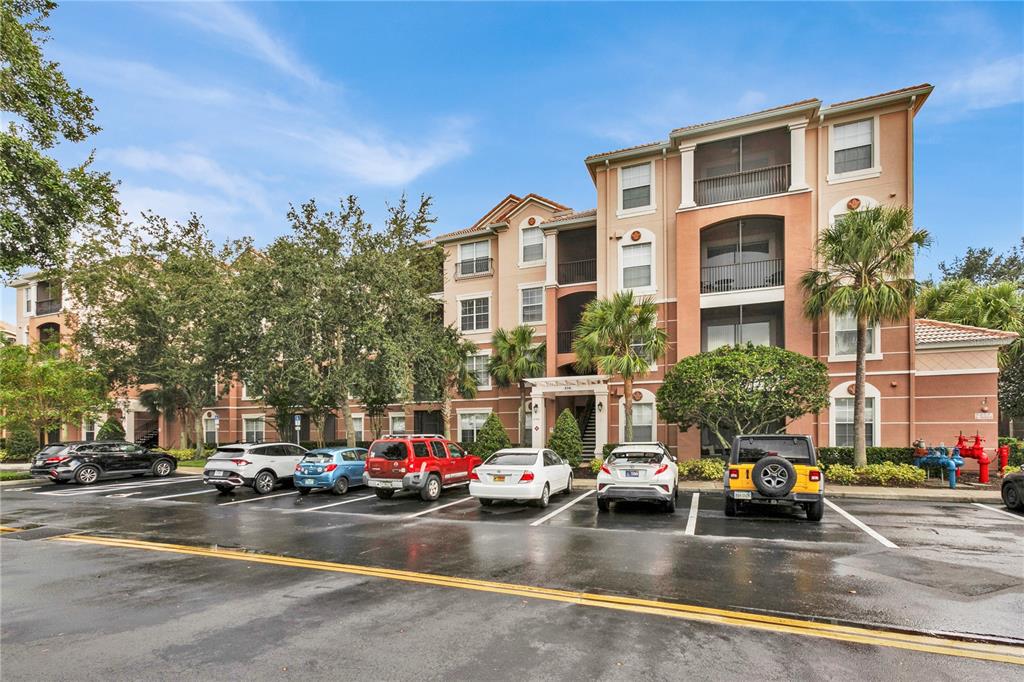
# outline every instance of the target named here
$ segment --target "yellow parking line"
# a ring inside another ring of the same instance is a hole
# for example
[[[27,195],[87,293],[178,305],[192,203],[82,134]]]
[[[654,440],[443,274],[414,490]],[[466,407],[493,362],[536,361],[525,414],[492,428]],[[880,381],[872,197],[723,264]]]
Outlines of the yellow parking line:
[[[5,533],[16,532],[23,529],[18,528],[2,526],[0,526],[0,533]]]
[[[254,554],[241,551],[82,535],[51,538],[57,541],[198,556],[357,575],[551,601],[748,628],[785,634],[792,634],[988,661],[1024,665],[1024,647],[967,641],[939,636],[928,636],[749,613],[670,602],[596,594],[374,567],[295,558],[276,555]]]

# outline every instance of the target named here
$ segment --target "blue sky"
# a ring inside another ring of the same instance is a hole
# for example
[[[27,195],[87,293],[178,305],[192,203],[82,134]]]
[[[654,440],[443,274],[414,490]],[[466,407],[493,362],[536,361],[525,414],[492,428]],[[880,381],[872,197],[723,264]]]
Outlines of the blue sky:
[[[315,197],[326,207],[348,193],[356,194],[373,219],[402,194],[434,196],[438,233],[468,226],[506,193],[539,193],[576,208],[593,207],[596,193],[582,162],[587,154],[660,139],[672,128],[811,97],[832,103],[925,81],[937,87],[916,123],[916,221],[935,235],[935,246],[918,261],[923,276],[970,245],[1007,249],[1024,230],[1024,16],[1021,3],[787,4],[588,4],[95,3],[65,3],[54,12],[48,55],[61,62],[68,79],[95,98],[103,131],[87,144],[59,150],[63,161],[77,161],[95,147],[98,165],[120,179],[122,204],[132,217],[147,208],[177,219],[197,210],[218,238],[252,235],[261,244],[286,231],[287,204]],[[2,318],[15,318],[10,292],[4,292]]]

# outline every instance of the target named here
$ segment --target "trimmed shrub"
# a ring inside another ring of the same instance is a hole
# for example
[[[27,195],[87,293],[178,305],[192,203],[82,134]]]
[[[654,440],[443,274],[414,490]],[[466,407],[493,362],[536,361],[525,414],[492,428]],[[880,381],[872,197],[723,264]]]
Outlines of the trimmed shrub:
[[[856,469],[851,465],[837,463],[823,466],[826,483],[840,485],[854,485],[857,480],[857,474]]]
[[[866,451],[868,464],[881,464],[887,462],[895,463],[912,464],[914,457],[914,449],[909,447],[904,448],[882,447],[868,447]],[[853,447],[823,447],[818,449],[819,463],[825,466],[832,464],[842,464],[854,466]]]
[[[825,474],[826,482],[838,485],[871,485],[887,487],[918,487],[925,481],[926,475],[923,469],[907,464],[888,462],[878,464],[870,464],[864,467],[858,468],[843,464],[833,464],[825,466]]]
[[[114,418],[108,418],[102,425],[96,435],[96,440],[124,440],[125,436],[125,431],[120,421]]]
[[[600,457],[595,457],[589,462],[589,467],[592,473],[597,474],[600,470],[604,462],[604,458]]]
[[[158,450],[166,453],[179,460],[187,461],[195,458],[195,450],[191,448],[185,449],[163,448],[155,448]],[[215,451],[216,449],[206,448],[203,454],[203,458],[209,458]]]
[[[683,460],[678,462],[679,473],[682,480],[704,480],[708,481],[721,480],[724,478],[725,466],[724,460],[717,458],[701,458],[703,459]]]
[[[606,443],[603,447],[601,457],[603,459],[607,459],[612,450],[619,446],[619,443]]]
[[[39,449],[39,444],[35,435],[32,430],[24,427],[15,426],[10,430],[7,442],[7,456],[5,461],[16,462],[29,460],[34,453]]]
[[[511,442],[497,414],[491,412],[478,433],[473,454],[485,459],[500,449],[511,447]]]
[[[568,461],[571,467],[578,467],[582,458],[582,436],[575,418],[569,410],[565,409],[558,417],[547,446],[556,452],[559,456]]]

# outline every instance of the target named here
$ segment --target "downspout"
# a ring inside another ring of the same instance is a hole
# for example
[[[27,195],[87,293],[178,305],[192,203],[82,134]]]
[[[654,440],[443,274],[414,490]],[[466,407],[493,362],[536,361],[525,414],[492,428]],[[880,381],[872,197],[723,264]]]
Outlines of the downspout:
[[[824,114],[819,111],[818,116],[817,136],[815,160],[815,186],[818,190],[814,192],[815,204],[813,218],[813,256],[814,260],[812,267],[818,267],[816,248],[820,233],[821,215],[821,184],[823,177],[828,171],[828,147],[823,143],[824,129]],[[816,359],[822,360],[821,318],[813,321],[813,348]],[[829,419],[822,420],[821,411],[815,417],[818,429],[818,439],[819,447],[822,442],[832,445],[828,442],[829,432]],[[826,155],[824,170],[821,162],[822,150]],[[824,361],[828,365],[827,356]],[[830,404],[828,411],[832,409]]]
[[[916,309],[912,306],[909,313],[907,329],[909,369],[908,378],[908,438],[911,444],[916,438],[916,434],[910,429],[916,429]],[[917,96],[913,95],[907,110],[906,141],[906,198],[907,206],[913,210],[913,129],[914,109]]]

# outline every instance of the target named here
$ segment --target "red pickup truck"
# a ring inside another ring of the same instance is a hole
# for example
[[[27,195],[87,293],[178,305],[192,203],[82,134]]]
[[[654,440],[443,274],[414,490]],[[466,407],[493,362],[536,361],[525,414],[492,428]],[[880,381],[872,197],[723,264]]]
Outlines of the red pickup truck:
[[[390,434],[374,441],[370,446],[363,478],[366,485],[373,488],[379,499],[389,499],[398,491],[416,491],[425,502],[438,499],[443,489],[468,482],[470,472],[483,462],[480,458],[466,452],[457,444],[438,435],[424,434],[401,435]]]

